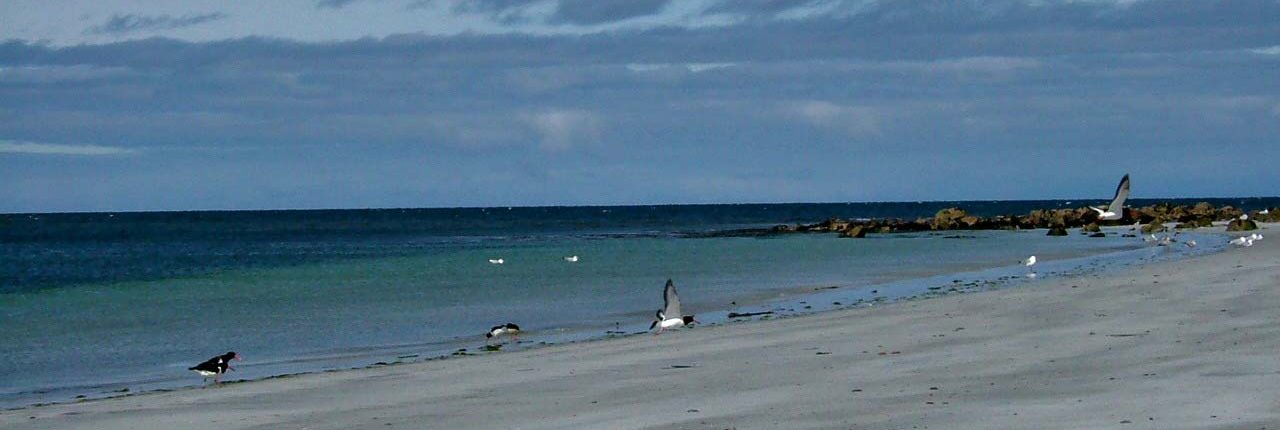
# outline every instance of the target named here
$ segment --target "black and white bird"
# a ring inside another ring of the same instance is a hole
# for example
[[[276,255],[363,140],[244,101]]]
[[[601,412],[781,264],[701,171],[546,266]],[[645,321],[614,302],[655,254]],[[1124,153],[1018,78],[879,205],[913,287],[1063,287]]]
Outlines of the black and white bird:
[[[220,384],[220,376],[231,370],[235,370],[230,364],[230,360],[241,360],[241,357],[235,352],[227,352],[225,354],[213,357],[188,369],[202,376],[206,382],[212,377],[215,385]]]
[[[514,339],[518,339],[518,336],[521,331],[520,327],[513,323],[506,323],[506,324],[494,326],[485,334],[486,340],[491,340],[499,338],[503,336],[510,336]]]
[[[659,333],[668,328],[672,328],[691,324],[697,322],[692,315],[683,315],[680,302],[672,280],[669,279],[666,283],[663,296],[664,300],[664,307],[656,313],[656,317],[648,330],[652,330],[656,327]]]
[[[1130,182],[1129,175],[1125,174],[1118,185],[1113,199],[1109,205],[1105,208],[1089,207],[1093,210],[1098,213],[1098,220],[1112,221],[1122,219],[1124,214],[1123,207],[1124,203],[1128,196],[1130,191]]]

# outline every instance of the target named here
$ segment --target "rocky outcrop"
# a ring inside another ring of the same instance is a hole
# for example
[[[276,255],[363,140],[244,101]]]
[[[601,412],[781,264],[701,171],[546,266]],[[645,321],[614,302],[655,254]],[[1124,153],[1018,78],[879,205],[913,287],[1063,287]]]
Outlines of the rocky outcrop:
[[[1060,225],[1055,225],[1057,226],[1050,227],[1048,233],[1047,231],[1047,236],[1067,236],[1068,234],[1067,230],[1064,226]]]
[[[1096,212],[1087,207],[1048,209],[1038,209],[1022,215],[999,215],[988,217],[970,215],[963,208],[953,207],[940,210],[931,217],[913,219],[869,219],[847,220],[832,218],[816,224],[783,225],[747,232],[735,231],[726,235],[761,235],[800,232],[838,232],[841,237],[859,238],[869,233],[885,233],[960,230],[1023,229],[1051,229],[1050,235],[1057,235],[1067,229],[1080,228],[1083,234],[1101,233],[1101,227],[1131,225],[1137,222],[1144,224],[1143,233],[1148,234],[1166,230],[1171,226],[1181,229],[1211,226],[1213,222],[1237,220],[1244,212],[1232,206],[1215,207],[1208,203],[1202,202],[1194,205],[1173,205],[1166,203],[1127,209],[1120,220],[1106,221],[1098,220]],[[1233,222],[1232,231],[1243,231],[1256,228],[1254,221],[1280,221],[1280,213],[1251,211],[1249,222]],[[726,236],[724,231],[705,236]]]

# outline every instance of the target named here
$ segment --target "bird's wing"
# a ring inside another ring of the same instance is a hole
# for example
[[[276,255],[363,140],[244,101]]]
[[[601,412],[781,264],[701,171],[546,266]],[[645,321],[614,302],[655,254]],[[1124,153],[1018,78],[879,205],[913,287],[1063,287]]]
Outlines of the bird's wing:
[[[668,280],[664,289],[664,314],[666,318],[680,318],[682,315],[680,302],[672,280]]]
[[[1129,194],[1130,190],[1130,182],[1129,175],[1126,173],[1119,183],[1112,201],[1107,209],[1109,213],[1123,214],[1123,205]]]
[[[209,359],[197,365],[190,368],[191,369],[200,370],[204,370],[213,371],[217,369],[221,359],[220,355]]]

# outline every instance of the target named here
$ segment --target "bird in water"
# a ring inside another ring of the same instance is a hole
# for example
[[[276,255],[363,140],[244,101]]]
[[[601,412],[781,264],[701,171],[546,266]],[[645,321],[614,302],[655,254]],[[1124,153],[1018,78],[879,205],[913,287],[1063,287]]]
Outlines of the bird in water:
[[[1129,194],[1130,190],[1130,182],[1129,175],[1125,174],[1117,187],[1116,191],[1110,204],[1106,208],[1089,207],[1093,210],[1098,213],[1098,220],[1111,221],[1122,219],[1124,214],[1123,205]]]
[[[213,378],[214,384],[219,386],[220,382],[220,376],[231,370],[236,370],[230,366],[230,360],[241,360],[241,357],[235,352],[227,352],[225,354],[213,357],[188,369],[204,377],[206,383],[209,378]]]
[[[494,326],[485,334],[486,342],[505,336],[511,336],[513,340],[518,340],[518,336],[521,331],[520,326],[510,322],[505,324]]]
[[[1037,262],[1037,257],[1033,255],[1021,262],[1028,268],[1029,274],[1028,272],[1027,277],[1031,278],[1035,278],[1037,275],[1034,270],[1034,266]]]
[[[648,330],[652,330],[656,327],[658,330],[656,334],[660,333],[666,329],[688,325],[697,322],[692,315],[683,315],[679,299],[672,280],[669,279],[666,283],[664,290],[664,307],[656,312],[656,317]]]

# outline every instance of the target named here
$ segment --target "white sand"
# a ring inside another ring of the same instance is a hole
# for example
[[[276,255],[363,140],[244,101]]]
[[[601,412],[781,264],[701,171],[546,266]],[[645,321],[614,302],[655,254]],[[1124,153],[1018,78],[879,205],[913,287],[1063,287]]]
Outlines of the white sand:
[[[85,428],[89,429],[382,428],[1042,428],[1280,428],[1280,242],[1277,236],[1248,247],[1174,263],[1156,264],[1114,275],[1040,280],[1032,287],[954,296],[780,320],[721,326],[453,360],[319,374],[228,385],[218,389],[195,389],[0,412],[0,428]]]

